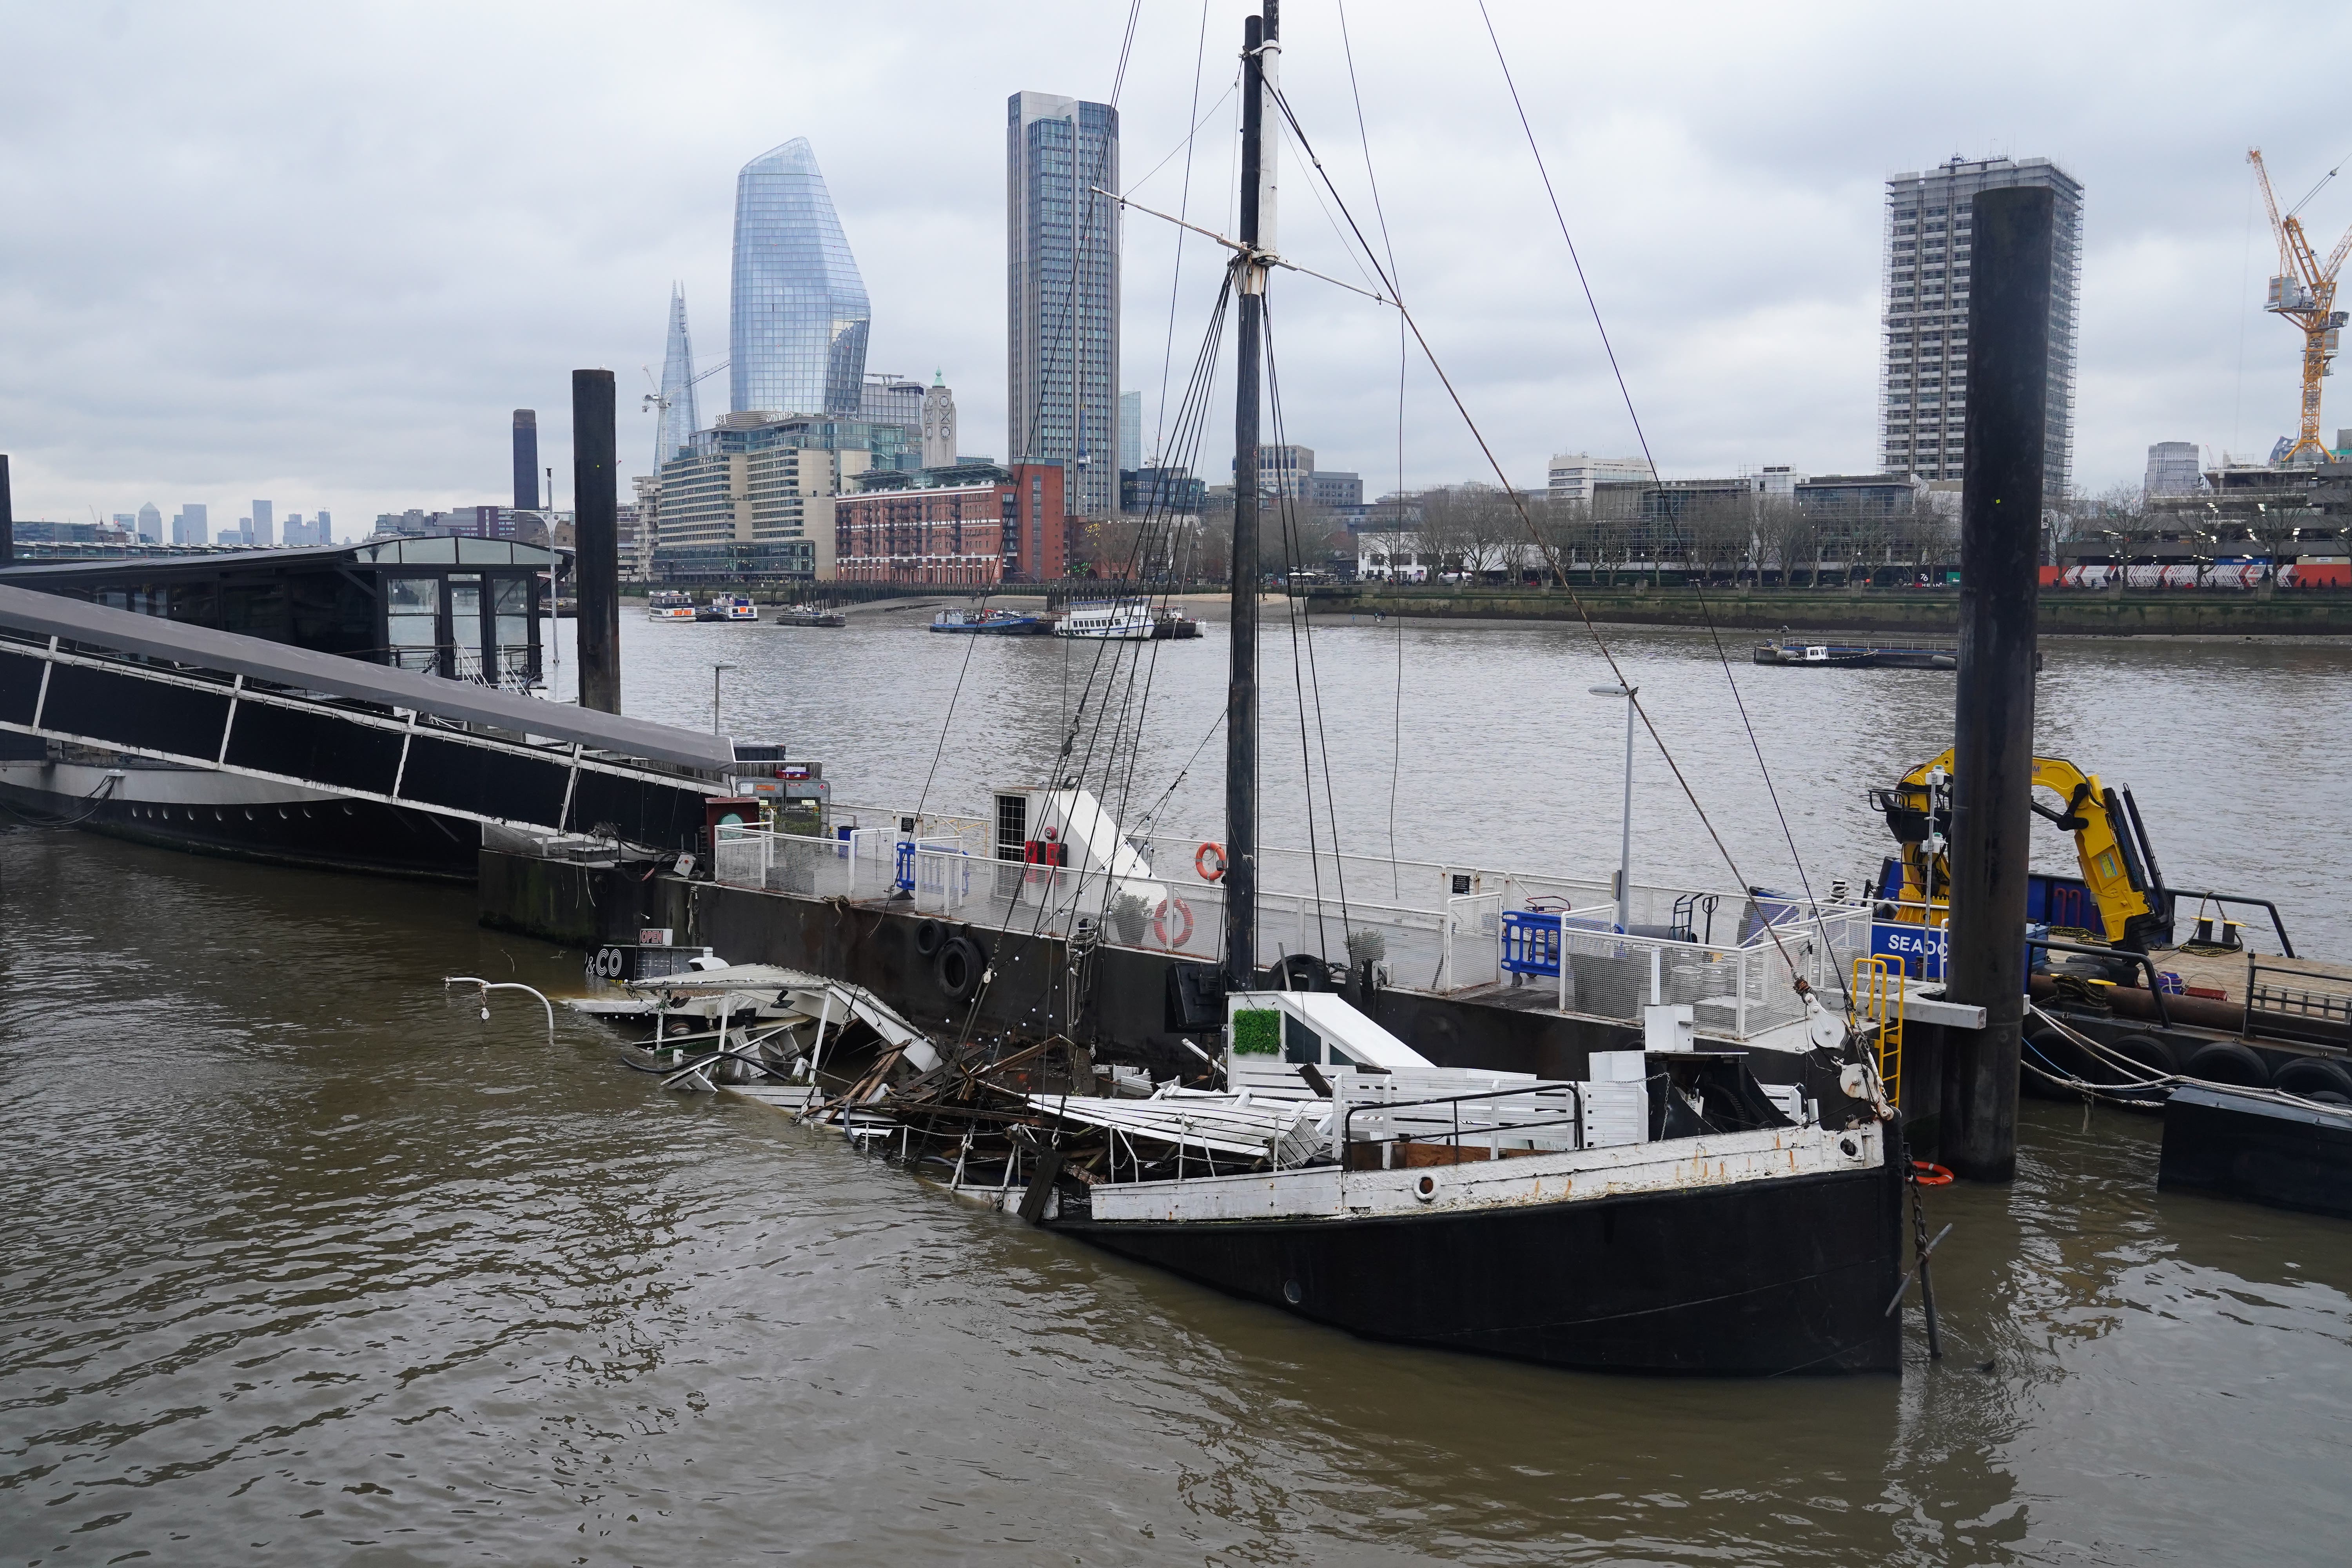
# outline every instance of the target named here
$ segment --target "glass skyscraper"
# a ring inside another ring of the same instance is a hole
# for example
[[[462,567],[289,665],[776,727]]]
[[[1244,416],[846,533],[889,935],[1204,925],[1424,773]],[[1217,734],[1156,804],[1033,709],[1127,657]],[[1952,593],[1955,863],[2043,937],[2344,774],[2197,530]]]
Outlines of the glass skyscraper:
[[[656,472],[688,446],[700,425],[695,384],[696,377],[682,285],[674,285],[657,412]],[[739,249],[738,276],[741,266]]]
[[[1090,192],[1119,190],[1117,111],[1108,105],[1026,90],[1008,100],[1008,447],[1013,461],[1058,463],[1069,477],[1065,494],[1074,513],[1102,518],[1118,506],[1120,213],[1115,202]]]
[[[739,173],[733,249],[730,335],[731,410],[854,417],[858,411],[870,324],[869,300],[808,141],[798,137],[750,162]]]

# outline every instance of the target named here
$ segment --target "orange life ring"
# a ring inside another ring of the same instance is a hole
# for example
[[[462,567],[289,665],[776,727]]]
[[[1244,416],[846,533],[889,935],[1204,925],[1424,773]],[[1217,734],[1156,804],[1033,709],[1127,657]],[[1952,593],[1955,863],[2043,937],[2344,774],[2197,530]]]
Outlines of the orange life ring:
[[[1194,929],[1194,916],[1190,907],[1181,898],[1171,895],[1161,901],[1155,912],[1153,922],[1154,932],[1164,947],[1181,948],[1187,943]],[[1174,917],[1174,936],[1171,937],[1169,917],[1172,913]]]
[[[1927,1186],[1939,1186],[1952,1184],[1955,1178],[1951,1171],[1940,1165],[1915,1159],[1912,1163],[1913,1170],[1910,1178],[1916,1184]]]
[[[1199,846],[1195,858],[1196,873],[1206,882],[1214,883],[1220,881],[1225,874],[1227,863],[1223,846],[1214,842],[1203,842]]]

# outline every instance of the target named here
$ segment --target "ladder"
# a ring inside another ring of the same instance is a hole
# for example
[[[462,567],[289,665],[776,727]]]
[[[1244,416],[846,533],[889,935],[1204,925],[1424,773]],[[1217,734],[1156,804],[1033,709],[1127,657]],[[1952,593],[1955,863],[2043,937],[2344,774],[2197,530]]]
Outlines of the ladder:
[[[1857,1013],[1875,1026],[1878,1075],[1887,1101],[1900,1109],[1900,1083],[1902,1065],[1904,987],[1901,960],[1874,954],[1856,958],[1853,966],[1853,994]]]

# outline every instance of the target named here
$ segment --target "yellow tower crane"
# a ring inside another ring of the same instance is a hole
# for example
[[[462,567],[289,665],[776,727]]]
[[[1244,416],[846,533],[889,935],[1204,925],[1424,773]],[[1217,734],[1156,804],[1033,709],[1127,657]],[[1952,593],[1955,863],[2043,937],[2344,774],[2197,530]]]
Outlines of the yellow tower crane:
[[[2321,437],[2321,378],[2328,374],[2347,313],[2334,309],[2337,273],[2352,246],[2352,228],[2348,228],[2322,265],[2317,259],[2297,214],[2335,174],[2333,170],[2283,217],[2273,193],[2259,147],[2248,152],[2280,249],[2279,273],[2270,278],[2266,310],[2294,322],[2305,334],[2300,424],[2297,440],[2284,460],[2328,462],[2330,450]]]

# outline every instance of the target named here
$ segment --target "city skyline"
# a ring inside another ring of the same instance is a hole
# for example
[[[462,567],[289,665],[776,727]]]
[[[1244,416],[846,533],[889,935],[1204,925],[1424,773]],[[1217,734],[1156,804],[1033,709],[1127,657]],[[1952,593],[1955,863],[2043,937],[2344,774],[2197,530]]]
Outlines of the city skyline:
[[[803,8],[775,16],[719,5],[725,52],[658,33],[623,51],[587,30],[554,37],[529,5],[485,21],[463,58],[425,58],[415,34],[319,15],[282,27],[141,12],[110,32],[97,16],[16,10],[0,31],[27,71],[1,164],[51,220],[5,237],[16,293],[0,304],[0,395],[21,515],[62,519],[125,510],[142,495],[303,495],[354,518],[425,500],[470,505],[502,494],[509,408],[538,406],[559,504],[569,504],[568,370],[602,363],[644,391],[640,364],[662,369],[650,297],[675,278],[709,319],[726,293],[731,177],[749,153],[798,132],[814,141],[877,312],[867,363],[948,374],[980,451],[1004,453],[1003,175],[994,129],[1009,92],[1034,85],[1108,102],[1121,47],[1120,18],[1048,3],[1017,28],[947,16],[915,38]],[[2136,479],[2158,439],[2260,458],[2294,422],[2297,345],[2260,313],[2267,248],[2243,152],[2261,143],[2283,190],[2308,188],[2340,150],[2318,105],[2253,90],[2262,5],[2194,53],[2165,44],[2167,7],[2125,36],[2084,18],[1995,6],[1983,30],[1948,42],[1933,80],[1905,76],[1900,47],[1811,11],[1774,19],[1695,7],[1683,68],[1713,90],[1669,98],[1610,79],[1526,104],[1662,472],[1701,475],[1786,457],[1823,471],[1876,468],[1884,180],[1959,154],[2051,155],[2088,189],[2074,453],[2078,490]],[[1389,244],[1418,318],[1516,481],[1537,485],[1550,452],[1639,450],[1486,39],[1364,0],[1348,12],[1381,204],[1370,202],[1335,16],[1310,7],[1286,16],[1285,89],[1375,247]],[[1118,100],[1136,199],[1218,230],[1228,223],[1233,17],[1212,10],[1197,100],[1192,72],[1201,20],[1145,12]],[[1332,465],[1397,485],[1395,323],[1369,302],[1286,274],[1275,307],[1289,424]],[[1123,390],[1142,390],[1146,457],[1181,387],[1221,268],[1208,240],[1188,239],[1171,331],[1173,226],[1130,211],[1123,256]],[[340,84],[310,160],[268,156],[276,130],[194,84],[262,82],[332,59]],[[1520,83],[1564,79],[1593,47],[1633,48],[1649,28],[1632,16],[1579,23],[1499,7],[1494,20]],[[1407,394],[1406,487],[1480,478],[1481,458],[1418,363]],[[1282,244],[1303,266],[1355,279],[1292,154]],[[150,112],[110,117],[60,89],[96,71],[121,79]],[[164,123],[195,161],[176,183],[141,174]],[[778,63],[818,53],[835,68],[798,76],[786,110],[767,85]],[[2341,180],[2305,209],[2316,230],[2339,233],[2352,208]],[[348,132],[397,112],[410,132],[396,147]],[[653,416],[624,413],[624,452],[650,453]],[[291,244],[262,244],[270,213],[310,214]],[[647,95],[690,90],[695,114],[646,117]],[[537,86],[526,58],[610,97]],[[1998,40],[2031,21],[2047,47],[2017,58]],[[2352,22],[2308,20],[2315,47],[2352,41]],[[1225,471],[1229,439],[1213,428],[1195,468]],[[169,256],[110,237],[171,231]],[[2326,426],[2352,424],[2331,379]],[[2113,67],[2086,79],[2063,62],[2094,57]],[[1188,180],[1183,129],[1205,116]]]

